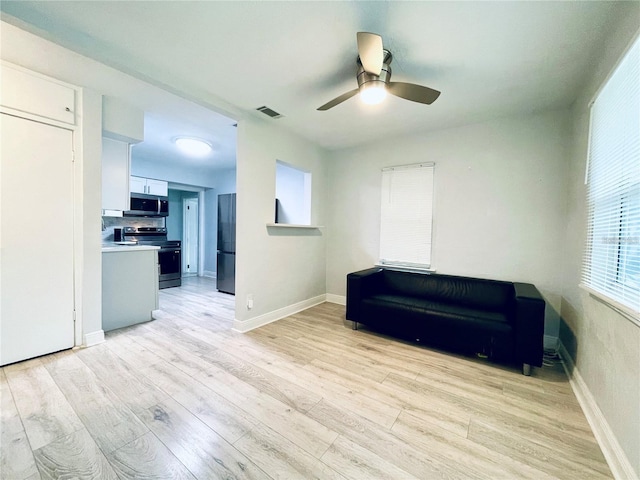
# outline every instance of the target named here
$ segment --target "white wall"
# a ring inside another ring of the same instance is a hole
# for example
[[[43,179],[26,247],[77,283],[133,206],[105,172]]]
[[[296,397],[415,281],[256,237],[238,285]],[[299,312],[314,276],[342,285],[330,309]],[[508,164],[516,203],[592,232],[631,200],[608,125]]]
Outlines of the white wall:
[[[379,247],[381,167],[435,161],[434,230],[432,265],[440,273],[534,283],[549,302],[545,333],[557,337],[561,284],[561,246],[564,228],[566,160],[569,131],[569,112],[558,111],[532,116],[506,118],[475,125],[382,141],[365,148],[334,152],[329,171],[329,207],[327,293],[345,296],[347,273],[373,266],[378,261]]]
[[[183,234],[183,205],[182,201],[183,197],[183,192],[179,190],[169,189],[168,193],[169,209],[169,215],[165,219],[165,223],[167,230],[168,240],[182,240]],[[197,192],[192,192],[192,196],[197,196]]]
[[[203,271],[203,275],[208,276],[215,276],[217,273],[217,201],[218,189],[207,189],[204,193],[204,208],[205,228],[204,232],[205,244]]]
[[[588,104],[608,75],[640,27],[640,3],[631,2],[625,5],[628,11],[621,23],[612,28],[612,33],[603,47],[591,75],[587,78],[586,87],[575,104],[573,112],[573,142],[569,168],[567,216],[564,241],[563,262],[563,284],[561,313],[564,321],[560,331],[561,340],[574,361],[576,367],[628,461],[626,467],[634,469],[636,477],[640,477],[640,328],[579,288],[583,248],[586,235],[585,173],[588,140],[589,114]],[[619,478],[632,478],[623,464]]]
[[[131,169],[131,175],[167,181],[181,184],[207,188],[215,188],[217,176],[215,171],[203,168],[201,169],[194,167],[189,168],[177,167],[162,163],[156,163],[150,160],[137,158],[132,154]]]
[[[236,319],[241,323],[279,309],[325,294],[326,290],[326,255],[325,234],[323,230],[306,230],[267,228],[266,223],[273,223],[275,195],[276,160],[281,160],[312,173],[312,223],[321,225],[325,222],[326,188],[326,158],[323,150],[262,120],[252,118],[239,123],[238,131],[237,184],[237,256]],[[246,294],[253,294],[255,307],[251,310],[246,309]]]
[[[215,176],[213,184],[218,194],[232,193],[236,193],[236,169],[234,168],[232,169],[218,170],[215,172]]]
[[[80,280],[80,291],[76,290],[76,303],[81,303],[82,340],[83,345],[93,341],[87,341],[87,335],[102,331],[102,285],[101,264],[102,260],[101,247],[102,168],[101,163],[102,147],[101,149],[102,131],[100,119],[102,114],[102,100],[101,95],[90,89],[84,87],[82,96],[83,110],[81,121],[82,127],[82,151],[80,156],[82,164],[82,194],[76,207],[82,212],[82,262],[76,266],[77,273],[76,280]]]

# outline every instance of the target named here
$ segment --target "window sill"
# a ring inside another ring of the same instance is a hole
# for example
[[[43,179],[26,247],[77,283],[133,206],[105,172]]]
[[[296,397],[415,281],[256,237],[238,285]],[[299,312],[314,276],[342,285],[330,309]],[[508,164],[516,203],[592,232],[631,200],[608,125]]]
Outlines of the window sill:
[[[323,226],[313,225],[303,225],[295,224],[273,223],[267,223],[266,225],[267,227],[284,228],[310,229],[318,229],[323,228]]]
[[[401,271],[427,274],[436,273],[436,270],[432,268],[422,267],[415,267],[398,265],[384,264],[378,263],[374,266],[381,268],[397,271]]]
[[[640,314],[634,311],[630,308],[610,298],[604,294],[589,287],[583,284],[579,284],[579,287],[589,294],[593,298],[597,301],[605,305],[637,326],[640,327]]]

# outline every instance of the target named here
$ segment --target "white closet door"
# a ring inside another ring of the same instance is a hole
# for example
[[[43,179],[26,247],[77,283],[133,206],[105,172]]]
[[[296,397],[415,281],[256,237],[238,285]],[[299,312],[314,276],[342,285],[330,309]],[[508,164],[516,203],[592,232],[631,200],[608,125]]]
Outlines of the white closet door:
[[[0,365],[7,364],[72,347],[74,343],[73,214],[73,168],[72,159],[73,137],[72,131],[8,115],[1,114],[0,225]]]

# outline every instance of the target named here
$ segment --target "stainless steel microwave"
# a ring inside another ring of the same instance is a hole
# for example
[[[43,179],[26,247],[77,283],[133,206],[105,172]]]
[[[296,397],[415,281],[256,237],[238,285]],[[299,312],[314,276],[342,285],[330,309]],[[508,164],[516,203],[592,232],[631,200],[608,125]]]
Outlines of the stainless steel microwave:
[[[169,206],[168,197],[162,197],[146,194],[132,193],[130,199],[130,210],[124,212],[124,216],[164,217],[169,216]]]

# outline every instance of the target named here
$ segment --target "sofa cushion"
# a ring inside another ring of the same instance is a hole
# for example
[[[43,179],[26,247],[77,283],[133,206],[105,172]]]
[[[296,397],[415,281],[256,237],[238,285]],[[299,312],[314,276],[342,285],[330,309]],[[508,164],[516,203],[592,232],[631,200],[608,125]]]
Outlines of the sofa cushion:
[[[398,271],[384,270],[384,291],[396,295],[408,295],[446,304],[453,304],[486,310],[503,311],[510,308],[513,297],[513,284],[509,282],[432,274],[418,274]]]
[[[425,322],[434,321],[435,317],[439,320],[477,324],[485,324],[491,321],[489,329],[502,330],[512,330],[506,314],[499,312],[474,309],[464,306],[432,301],[427,299],[388,294],[379,294],[363,299],[363,306],[384,310],[390,308],[403,313],[409,313],[414,312],[424,317]]]

